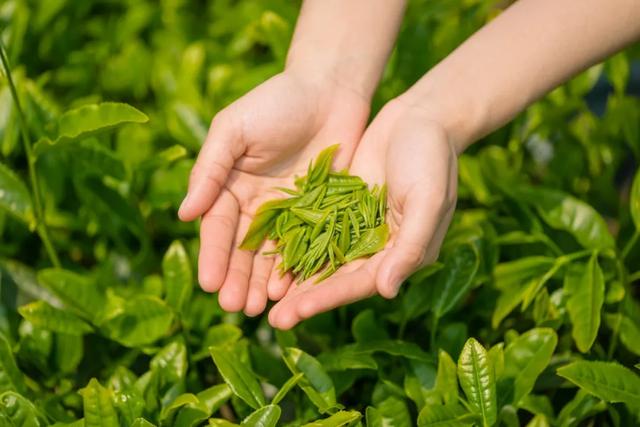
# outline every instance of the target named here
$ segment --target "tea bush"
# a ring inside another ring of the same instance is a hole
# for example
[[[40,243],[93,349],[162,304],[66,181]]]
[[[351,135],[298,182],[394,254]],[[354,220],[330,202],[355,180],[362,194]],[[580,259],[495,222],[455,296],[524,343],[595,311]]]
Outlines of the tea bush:
[[[414,274],[394,301],[373,298],[315,317],[286,332],[271,330],[265,319],[222,312],[214,296],[199,291],[195,282],[197,225],[177,222],[176,214],[193,161],[215,112],[282,68],[299,3],[282,0],[209,1],[151,0],[68,1],[4,0],[0,4],[0,31],[25,119],[24,128],[5,73],[0,82],[0,426],[194,426],[198,425],[425,426],[631,426],[640,423],[640,307],[637,288],[640,277],[640,174],[633,174],[640,158],[640,106],[636,46],[577,76],[460,157],[460,203],[437,263]],[[374,110],[404,89],[498,12],[499,1],[411,1],[400,36],[374,101]]]

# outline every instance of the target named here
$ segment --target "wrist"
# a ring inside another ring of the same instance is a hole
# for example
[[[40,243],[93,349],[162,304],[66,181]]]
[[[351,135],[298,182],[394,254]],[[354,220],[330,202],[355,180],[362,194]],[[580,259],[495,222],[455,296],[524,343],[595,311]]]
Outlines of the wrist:
[[[462,153],[466,148],[486,134],[486,127],[488,110],[468,93],[464,93],[458,89],[454,80],[447,77],[442,79],[428,73],[412,87],[396,99],[401,103],[414,115],[424,120],[438,123],[442,128],[458,154]]]
[[[285,72],[294,74],[306,79],[310,79],[342,89],[353,92],[369,105],[380,77],[381,72],[371,66],[377,61],[364,55],[353,55],[342,52],[334,52],[330,49],[313,48],[292,43],[286,60]]]

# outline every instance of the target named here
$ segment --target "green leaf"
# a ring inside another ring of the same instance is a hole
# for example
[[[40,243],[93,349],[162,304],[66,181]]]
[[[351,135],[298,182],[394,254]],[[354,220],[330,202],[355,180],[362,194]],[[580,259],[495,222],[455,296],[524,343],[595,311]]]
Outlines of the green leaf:
[[[261,246],[263,241],[274,226],[278,215],[280,211],[276,209],[265,209],[263,210],[259,208],[254,217],[244,238],[240,245],[240,249],[249,250],[257,250]]]
[[[359,258],[374,254],[383,249],[388,239],[389,229],[387,224],[383,224],[379,226],[371,229],[365,230],[357,241],[352,245],[350,249],[345,255],[346,261],[352,261]]]
[[[255,427],[274,427],[276,426],[281,414],[281,410],[280,407],[274,404],[272,404],[263,407],[255,411],[244,419],[241,424],[242,426]]]
[[[170,246],[165,255],[162,262],[163,273],[166,290],[166,295],[165,299],[168,305],[175,309],[180,314],[184,309],[185,304],[189,301],[193,288],[193,277],[190,262],[187,253],[182,244],[178,241],[174,241]]]
[[[278,391],[272,400],[272,404],[278,405],[286,395],[305,375],[301,372],[296,374],[295,374],[286,381]]]
[[[487,352],[481,344],[477,342],[474,338],[470,338],[466,343],[458,360],[458,377],[461,387],[465,393],[470,404],[481,416],[484,426],[492,426],[497,420],[496,386],[493,368],[489,360]]]
[[[57,139],[53,142],[58,142],[64,139],[74,139],[83,138],[91,134],[107,130],[122,123],[144,123],[148,121],[148,117],[143,113],[131,106],[123,103],[103,102],[105,103],[85,105],[75,109],[66,112],[58,119],[57,126]]]
[[[146,295],[140,295],[127,300],[123,304],[113,317],[107,319],[101,323],[101,326],[109,337],[127,347],[136,347],[150,344],[167,334],[173,321],[173,314],[171,309],[161,300],[155,297]]]
[[[584,353],[588,352],[595,341],[600,326],[601,312],[604,302],[605,283],[603,273],[598,263],[597,254],[593,253],[586,266],[582,265],[580,270],[574,272],[571,268],[565,275],[564,288],[569,296],[566,306],[572,325],[572,335],[578,349]]]
[[[6,391],[0,395],[0,424],[4,420],[8,420],[9,424],[2,424],[8,426],[37,427],[49,425],[44,415],[28,400],[21,395],[12,391]]]
[[[603,249],[612,248],[616,245],[609,231],[606,222],[595,209],[586,203],[560,191],[542,188],[521,186],[513,190],[513,196],[534,206],[543,220],[553,228],[564,230],[572,234],[581,245],[589,249]]]
[[[101,385],[94,377],[86,387],[79,391],[83,399],[84,421],[85,427],[119,427],[119,424],[116,412],[112,402],[112,398],[111,393]]]
[[[458,402],[458,391],[457,368],[455,363],[446,351],[440,349],[438,359],[438,364],[436,380],[434,390],[441,396],[442,400],[445,405],[452,404]]]
[[[33,226],[35,219],[30,193],[26,186],[19,177],[15,174],[4,164],[0,162],[0,210],[5,210],[16,218],[22,221],[29,226]]]
[[[362,416],[358,411],[340,411],[327,418],[319,420],[314,421],[306,424],[302,427],[330,427],[355,426],[358,422]]]
[[[636,407],[640,407],[640,377],[633,371],[623,366],[613,362],[587,361],[576,361],[560,368],[557,371],[558,375],[565,378],[587,392],[608,402],[623,402]]]
[[[434,286],[433,294],[435,295],[435,299],[433,303],[433,310],[436,317],[441,318],[453,308],[468,292],[474,280],[479,267],[479,257],[477,251],[474,246],[465,244],[457,247],[449,257],[445,259],[444,268],[438,275],[438,279]]]
[[[66,150],[77,165],[81,166],[81,173],[102,176],[111,176],[117,179],[123,180],[126,175],[125,166],[112,150],[106,148],[95,139],[87,139],[74,144],[69,144],[64,146]]]
[[[640,232],[640,170],[639,168],[635,175],[632,186],[630,196],[630,210],[632,219],[634,224],[637,231]]]
[[[197,400],[197,404],[188,404],[180,410],[171,427],[190,427],[200,425],[200,423],[208,418],[230,399],[233,393],[227,384],[220,384],[209,388],[201,392],[196,395]]]
[[[409,427],[413,425],[408,408],[405,401],[393,396],[390,396],[381,402],[376,406],[377,412],[382,419],[382,425],[390,427]]]
[[[105,306],[106,302],[104,295],[98,289],[92,281],[86,277],[73,272],[61,269],[45,269],[38,273],[38,281],[53,291],[63,302],[77,313],[86,319],[91,320],[95,319]]]
[[[579,425],[582,420],[604,411],[607,409],[606,403],[592,395],[581,389],[579,389],[574,398],[565,405],[560,412],[557,418],[557,425],[560,427],[571,427]]]
[[[474,425],[474,416],[468,412],[460,405],[456,403],[457,404],[443,405],[429,405],[424,407],[420,412],[418,417],[417,424],[420,427],[465,427]]]
[[[143,418],[139,418],[135,419],[131,426],[132,427],[156,427],[155,424],[152,423]]]
[[[227,346],[214,346],[210,347],[210,352],[215,363],[220,373],[233,392],[239,397],[248,405],[254,409],[258,409],[266,404],[266,402],[259,383],[255,375],[247,364],[243,363],[236,355],[237,350],[235,346],[225,345]]]
[[[18,309],[19,313],[26,319],[36,326],[52,331],[57,332],[75,335],[80,335],[92,332],[93,328],[80,318],[69,312],[55,308],[44,301],[36,301],[23,306]]]
[[[509,343],[504,352],[504,370],[499,381],[498,389],[502,399],[509,399],[507,403],[518,404],[522,398],[530,393],[538,377],[550,362],[557,343],[556,332],[548,328],[536,328],[528,331]]]
[[[0,393],[7,391],[15,391],[22,394],[26,391],[23,375],[18,368],[14,359],[10,344],[3,334],[0,331]]]
[[[315,358],[296,348],[289,347],[284,350],[283,358],[287,366],[293,374],[304,373],[304,378],[300,380],[298,384],[321,413],[323,413],[336,406],[336,398],[334,384],[319,362]]]
[[[187,357],[187,349],[182,339],[178,338],[165,346],[154,356],[150,362],[151,371],[156,374],[161,383],[172,385],[179,382],[185,378],[188,366]]]

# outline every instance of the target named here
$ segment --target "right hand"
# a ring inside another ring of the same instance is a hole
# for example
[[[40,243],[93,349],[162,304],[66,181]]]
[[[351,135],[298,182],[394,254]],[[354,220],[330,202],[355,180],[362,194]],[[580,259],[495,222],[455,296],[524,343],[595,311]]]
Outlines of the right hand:
[[[213,120],[206,140],[191,173],[188,193],[179,210],[180,220],[190,221],[202,216],[200,233],[201,243],[198,264],[198,277],[202,288],[209,292],[219,291],[219,303],[225,311],[243,311],[248,315],[257,315],[264,310],[268,297],[274,300],[281,299],[291,282],[291,276],[281,277],[275,267],[280,260],[260,254],[271,247],[269,243],[256,252],[237,249],[257,209],[263,202],[283,195],[274,187],[291,187],[295,176],[305,175],[310,160],[326,147],[340,143],[334,166],[339,169],[347,167],[366,125],[370,108],[368,100],[356,91],[331,78],[289,70],[273,77],[218,113]]]

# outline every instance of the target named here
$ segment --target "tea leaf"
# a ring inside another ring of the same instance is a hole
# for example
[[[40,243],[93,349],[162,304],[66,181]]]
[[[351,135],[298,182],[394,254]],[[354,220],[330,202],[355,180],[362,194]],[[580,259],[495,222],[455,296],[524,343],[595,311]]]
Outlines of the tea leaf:
[[[389,230],[387,225],[383,224],[375,228],[364,231],[360,238],[356,241],[345,255],[345,259],[349,261],[369,255],[373,254],[384,248],[388,238]]]
[[[488,355],[483,346],[471,337],[466,343],[458,360],[458,377],[461,386],[471,406],[480,413],[484,426],[491,426],[496,422],[497,416],[496,387],[494,372],[489,360]]]
[[[234,347],[228,346],[210,347],[210,352],[217,367],[220,373],[233,392],[252,408],[257,409],[265,405],[266,402],[258,381],[250,367],[235,357],[236,351]]]

